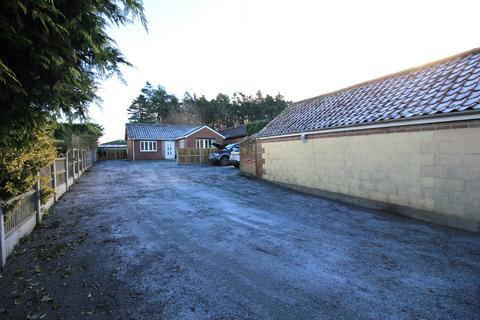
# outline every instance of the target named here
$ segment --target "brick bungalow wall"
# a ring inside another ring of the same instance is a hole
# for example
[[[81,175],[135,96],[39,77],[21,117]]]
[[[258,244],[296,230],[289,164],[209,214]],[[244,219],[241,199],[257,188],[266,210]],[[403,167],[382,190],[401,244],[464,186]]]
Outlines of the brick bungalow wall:
[[[164,160],[164,141],[160,140],[157,140],[157,152],[140,152],[140,141],[153,141],[151,140],[135,140],[135,160]],[[189,136],[185,139],[185,148],[196,148],[196,139],[215,139],[219,143],[223,143],[223,138],[218,134],[206,128],[204,128],[193,134]],[[132,140],[127,140],[128,156],[128,160],[133,160]],[[180,147],[180,140],[175,140],[175,147],[177,151]]]
[[[242,171],[292,188],[351,202],[363,204],[418,218],[473,231],[480,231],[480,120],[450,123],[397,127],[307,135],[307,143],[302,142],[299,136],[259,140],[254,144],[242,144],[241,167]]]
[[[202,139],[200,138],[211,139],[215,139],[217,143],[223,143],[223,138],[218,134],[212,131],[207,128],[203,128],[197,132],[187,137],[185,145],[186,148],[196,148],[196,139]]]
[[[164,159],[163,146],[163,141],[159,140],[157,142],[157,151],[155,152],[141,152],[140,149],[140,141],[153,141],[151,140],[135,140],[135,160],[147,160]],[[128,160],[133,160],[132,141],[133,140],[128,140],[127,142],[128,154]]]

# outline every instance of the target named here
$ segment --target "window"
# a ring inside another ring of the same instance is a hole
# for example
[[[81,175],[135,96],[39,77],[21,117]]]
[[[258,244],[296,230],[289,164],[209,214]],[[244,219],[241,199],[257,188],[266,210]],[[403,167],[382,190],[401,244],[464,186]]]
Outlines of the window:
[[[185,148],[185,139],[183,139],[179,141],[179,148],[181,149]]]
[[[196,139],[196,148],[212,148],[213,144],[214,142],[215,144],[215,139]]]
[[[157,150],[157,141],[140,141],[140,151],[143,152],[156,152]]]

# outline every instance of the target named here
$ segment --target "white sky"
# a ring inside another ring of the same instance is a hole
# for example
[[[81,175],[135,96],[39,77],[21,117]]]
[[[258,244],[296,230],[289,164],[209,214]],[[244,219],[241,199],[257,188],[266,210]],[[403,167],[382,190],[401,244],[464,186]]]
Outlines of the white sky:
[[[433,61],[480,46],[478,15],[480,8],[480,0],[431,1],[413,0],[390,1],[356,0],[315,1],[299,0],[284,1],[273,0],[144,0],[149,27],[148,35],[139,24],[118,29],[112,28],[110,34],[135,68],[122,68],[127,86],[114,78],[104,82],[99,92],[104,101],[102,108],[91,106],[90,116],[105,128],[105,135],[99,140],[103,142],[124,138],[124,126],[128,118],[126,110],[147,80],[154,85],[162,84],[169,91],[181,98],[186,90],[212,99],[220,92],[230,95],[237,90],[253,95],[259,88],[264,93],[275,94],[279,92],[292,101],[308,98],[380,76]]]

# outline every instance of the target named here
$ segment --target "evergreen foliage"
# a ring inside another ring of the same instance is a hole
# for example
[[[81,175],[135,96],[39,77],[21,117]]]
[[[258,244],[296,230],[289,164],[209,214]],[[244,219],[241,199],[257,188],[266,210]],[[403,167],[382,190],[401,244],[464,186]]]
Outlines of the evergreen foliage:
[[[141,0],[83,0],[79,1],[63,0],[0,0],[0,42],[2,46],[0,53],[0,105],[2,109],[0,119],[0,200],[5,200],[30,188],[35,181],[38,170],[52,161],[56,155],[51,123],[60,118],[88,120],[88,106],[93,102],[100,102],[96,92],[98,82],[114,75],[121,77],[119,66],[129,64],[107,32],[107,28],[112,25],[122,26],[138,20],[147,28]]]
[[[17,137],[13,136],[9,137],[8,147],[0,146],[0,198],[5,200],[28,191],[36,182],[38,169],[50,164],[56,158],[56,151],[54,141],[51,136],[52,128],[50,124],[33,129],[32,140],[32,144],[24,144],[20,136]]]
[[[255,121],[247,123],[246,128],[246,135],[249,136],[250,136],[260,131],[261,130],[268,124],[269,120],[257,120],[259,121]]]
[[[231,97],[220,92],[215,99],[209,100],[203,95],[199,97],[186,92],[181,102],[174,95],[166,92],[165,88],[158,86],[155,90],[148,81],[139,95],[132,102],[127,110],[130,116],[129,121],[136,123],[161,123],[194,124],[203,123],[215,128],[220,129],[258,121],[264,121],[268,122],[286,108],[287,102],[279,93],[275,96],[267,95],[264,97],[260,90],[253,96],[238,92]],[[256,128],[256,124],[251,128]]]

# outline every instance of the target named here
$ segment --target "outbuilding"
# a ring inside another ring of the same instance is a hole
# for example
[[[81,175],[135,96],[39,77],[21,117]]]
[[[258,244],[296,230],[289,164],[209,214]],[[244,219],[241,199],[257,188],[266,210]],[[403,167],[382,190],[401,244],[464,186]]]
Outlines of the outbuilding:
[[[175,159],[177,154],[176,150],[185,148],[200,149],[212,148],[213,143],[223,143],[224,136],[213,129],[205,125],[185,125],[163,124],[127,123],[126,125],[125,138],[127,142],[128,154],[128,159],[133,161],[138,160],[152,160]]]
[[[123,140],[116,140],[110,141],[105,143],[99,144],[97,148],[97,160],[116,160],[127,159],[127,143]]]
[[[316,97],[293,103],[262,130],[255,139],[248,140],[241,146],[241,171],[295,189],[410,216],[438,223],[478,232],[480,228],[480,48],[470,51],[422,66],[403,71]]]
[[[222,129],[224,130],[219,130],[219,133],[226,137],[225,138],[224,144],[229,144],[238,143],[244,139],[246,135],[246,125],[241,125],[239,126],[230,128]]]

